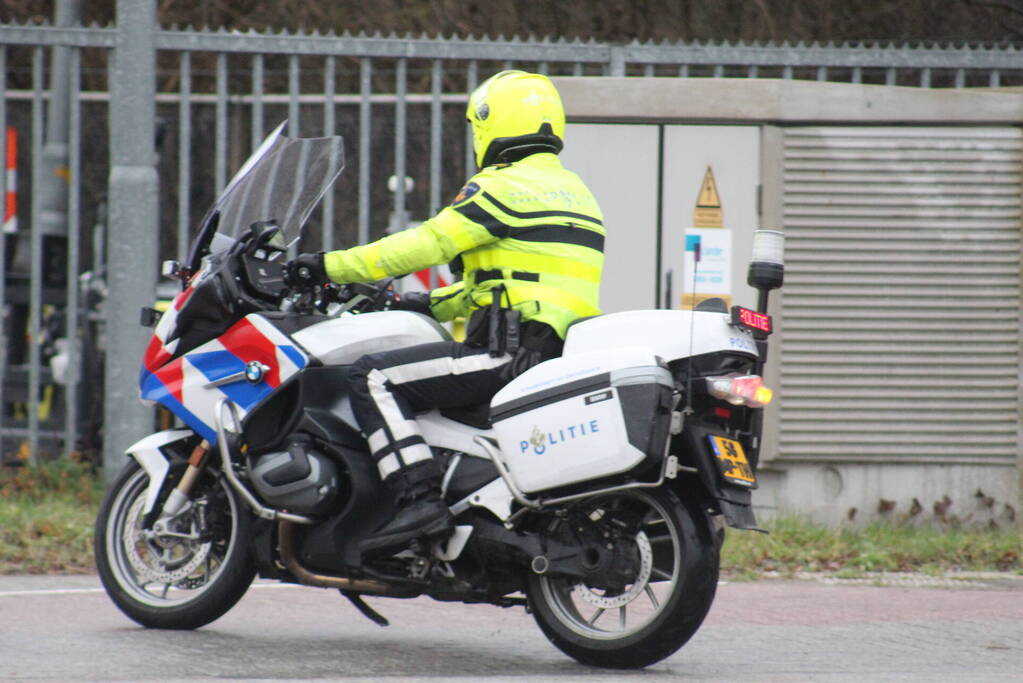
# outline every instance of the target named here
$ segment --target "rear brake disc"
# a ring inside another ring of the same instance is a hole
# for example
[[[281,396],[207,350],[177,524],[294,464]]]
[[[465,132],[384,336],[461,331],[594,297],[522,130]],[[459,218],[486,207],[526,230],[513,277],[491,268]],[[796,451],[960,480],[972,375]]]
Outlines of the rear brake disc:
[[[607,609],[619,608],[630,603],[644,591],[652,573],[653,565],[652,547],[644,532],[639,532],[635,539],[640,555],[640,569],[634,581],[629,588],[622,592],[614,595],[608,595],[600,593],[582,583],[575,584],[574,590],[582,600],[596,607]]]

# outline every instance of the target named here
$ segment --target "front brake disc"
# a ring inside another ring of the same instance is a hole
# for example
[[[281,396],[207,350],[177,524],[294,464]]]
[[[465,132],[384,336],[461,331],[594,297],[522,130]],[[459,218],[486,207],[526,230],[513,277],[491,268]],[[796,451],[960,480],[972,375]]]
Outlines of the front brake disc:
[[[126,525],[121,539],[126,557],[139,578],[139,583],[143,585],[147,583],[176,584],[192,574],[208,558],[213,542],[201,542],[172,538],[170,542],[156,543],[147,538],[142,525],[145,497],[139,497],[131,507],[126,518],[132,521]]]

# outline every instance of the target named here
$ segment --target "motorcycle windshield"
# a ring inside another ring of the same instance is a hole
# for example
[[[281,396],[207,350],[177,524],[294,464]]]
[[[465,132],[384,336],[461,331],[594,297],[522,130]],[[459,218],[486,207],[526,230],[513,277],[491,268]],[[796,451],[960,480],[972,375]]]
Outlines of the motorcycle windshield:
[[[274,221],[281,229],[280,236],[288,247],[300,238],[303,225],[314,207],[344,167],[343,139],[339,136],[319,138],[291,138],[282,134],[285,121],[269,135],[237,172],[200,224],[205,227],[215,219],[217,233],[209,244],[212,254],[228,247],[255,222]],[[197,239],[201,239],[205,229],[200,229]]]

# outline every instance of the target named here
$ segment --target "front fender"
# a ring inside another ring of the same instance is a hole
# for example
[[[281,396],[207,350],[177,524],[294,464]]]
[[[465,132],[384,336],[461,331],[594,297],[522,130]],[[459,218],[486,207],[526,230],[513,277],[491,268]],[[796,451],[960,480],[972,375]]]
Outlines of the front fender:
[[[154,433],[138,441],[126,450],[126,454],[136,460],[149,477],[149,483],[146,495],[146,506],[144,511],[147,515],[153,510],[157,502],[165,480],[170,469],[170,460],[163,452],[162,448],[170,444],[194,438],[196,434],[190,429],[171,429]]]

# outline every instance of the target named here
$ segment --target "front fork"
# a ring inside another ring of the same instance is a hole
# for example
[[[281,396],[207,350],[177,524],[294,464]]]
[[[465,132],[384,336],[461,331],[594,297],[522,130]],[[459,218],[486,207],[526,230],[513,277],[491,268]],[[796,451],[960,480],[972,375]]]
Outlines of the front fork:
[[[205,466],[210,448],[209,442],[203,439],[193,450],[189,458],[186,470],[175,488],[171,491],[166,500],[157,519],[153,523],[153,532],[160,533],[165,531],[166,522],[170,519],[174,518],[186,511],[191,503],[190,492]]]
[[[190,493],[208,460],[210,445],[205,439],[193,449],[184,474],[161,508],[156,509],[171,468],[171,463],[163,449],[172,444],[194,438],[194,432],[188,429],[171,429],[152,434],[142,439],[127,450],[127,454],[136,460],[148,476],[149,480],[146,497],[143,526],[147,529],[157,530],[165,525],[167,520],[177,516],[188,509],[191,500]]]

